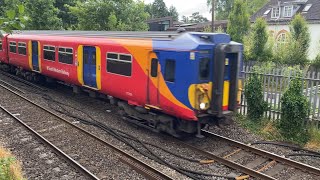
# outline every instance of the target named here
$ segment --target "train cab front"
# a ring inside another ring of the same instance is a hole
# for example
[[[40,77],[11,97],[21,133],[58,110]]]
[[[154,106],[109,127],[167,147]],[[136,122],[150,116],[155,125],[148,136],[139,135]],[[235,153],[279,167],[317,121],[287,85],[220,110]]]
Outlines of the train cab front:
[[[198,72],[197,83],[193,84],[189,89],[189,99],[192,106],[198,119],[198,126],[203,126],[205,124],[217,124],[220,120],[225,118],[227,114],[231,114],[237,110],[239,106],[241,93],[240,88],[241,83],[239,83],[240,66],[242,58],[243,47],[242,44],[230,41],[229,35],[224,34],[212,34],[212,36],[207,36],[208,40],[207,39],[208,44],[213,43],[209,46],[204,46],[199,50],[197,52]]]

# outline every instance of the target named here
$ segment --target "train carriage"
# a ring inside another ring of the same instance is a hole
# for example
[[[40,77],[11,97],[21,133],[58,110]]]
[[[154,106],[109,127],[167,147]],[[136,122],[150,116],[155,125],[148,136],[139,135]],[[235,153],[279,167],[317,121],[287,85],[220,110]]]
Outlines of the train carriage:
[[[31,80],[38,80],[42,77],[62,81],[71,85],[76,89],[81,88],[107,95],[110,100],[118,105],[124,117],[129,120],[144,126],[175,135],[179,132],[193,133],[199,131],[202,124],[210,123],[228,112],[236,110],[238,102],[238,74],[239,66],[242,56],[242,45],[231,41],[229,36],[225,34],[203,33],[124,32],[56,31],[24,31],[13,33],[2,38],[1,44],[8,47],[0,50],[0,58],[3,67],[9,68]]]

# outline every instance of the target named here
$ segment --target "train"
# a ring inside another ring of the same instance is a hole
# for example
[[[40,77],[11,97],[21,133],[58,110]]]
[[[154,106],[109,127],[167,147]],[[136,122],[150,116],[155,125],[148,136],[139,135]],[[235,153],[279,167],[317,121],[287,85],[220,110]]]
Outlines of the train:
[[[27,79],[31,81],[62,82],[72,87],[74,92],[88,91],[91,96],[102,95],[109,99],[111,104],[117,105],[123,118],[131,122],[158,132],[165,132],[177,137],[183,134],[195,134],[201,138],[201,129],[207,124],[215,123],[238,109],[240,100],[239,73],[243,52],[243,45],[232,41],[228,34],[199,32],[123,32],[84,31],[15,31],[9,34],[4,34],[0,41],[0,66],[2,70],[9,71]]]

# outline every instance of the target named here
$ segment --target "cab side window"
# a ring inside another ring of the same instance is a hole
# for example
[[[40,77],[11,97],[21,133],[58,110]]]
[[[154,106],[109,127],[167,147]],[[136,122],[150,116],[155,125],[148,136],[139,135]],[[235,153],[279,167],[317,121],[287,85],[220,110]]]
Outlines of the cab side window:
[[[175,82],[175,70],[176,64],[175,60],[173,60],[167,59],[165,65],[165,72],[164,74],[165,78],[164,76],[165,81],[171,82]]]

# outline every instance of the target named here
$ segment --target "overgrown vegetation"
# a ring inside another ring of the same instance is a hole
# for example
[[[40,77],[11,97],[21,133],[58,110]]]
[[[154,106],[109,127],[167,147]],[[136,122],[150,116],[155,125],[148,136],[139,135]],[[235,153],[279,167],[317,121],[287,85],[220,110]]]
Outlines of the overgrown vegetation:
[[[246,48],[245,53],[245,58],[248,60],[255,60],[260,62],[269,61],[272,59],[272,46],[270,45],[270,41],[268,44],[268,37],[269,37],[266,29],[267,25],[266,21],[262,18],[258,18],[253,26],[251,31],[249,35],[246,37],[245,44]]]
[[[264,96],[263,92],[261,79],[259,78],[257,74],[253,74],[249,79],[247,84],[245,88],[245,92],[244,93],[247,101],[248,107],[248,116],[250,120],[255,121],[260,121],[263,114],[267,109],[267,104],[264,100]]]
[[[247,34],[250,28],[249,14],[248,13],[246,3],[244,0],[235,0],[235,2],[231,11],[228,19],[227,32],[231,36],[233,41],[239,42],[242,43],[243,41],[244,36]]]
[[[282,136],[289,141],[293,141],[302,143],[306,143],[309,138],[306,126],[306,122],[308,117],[309,109],[308,101],[301,91],[302,87],[301,79],[293,79],[290,84],[289,89],[285,92],[281,98],[281,118],[278,125],[279,130]]]
[[[20,165],[10,153],[4,149],[0,147],[0,180],[21,180],[23,179]]]

